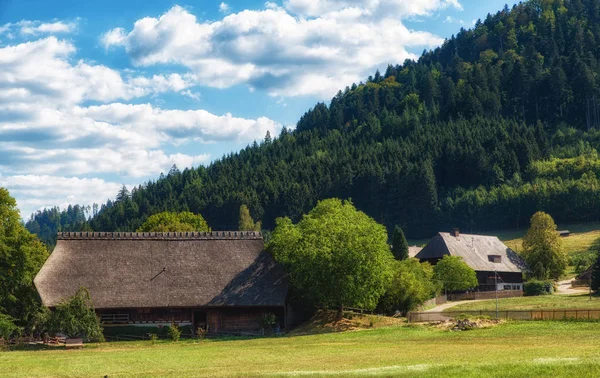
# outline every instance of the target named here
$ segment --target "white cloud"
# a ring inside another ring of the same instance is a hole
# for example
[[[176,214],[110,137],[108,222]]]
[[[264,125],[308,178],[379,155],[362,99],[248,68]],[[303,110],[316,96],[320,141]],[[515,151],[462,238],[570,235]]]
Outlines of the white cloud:
[[[325,14],[351,8],[360,10],[369,15],[379,17],[383,17],[387,16],[391,17],[404,18],[428,15],[438,10],[451,7],[462,10],[462,6],[458,0],[350,0],[286,0],[284,3],[285,7],[294,14],[311,17],[320,17]]]
[[[31,213],[42,208],[57,206],[65,208],[70,204],[85,204],[102,203],[109,199],[114,199],[122,184],[114,182],[108,182],[102,179],[94,178],[87,178],[65,177],[45,175],[30,175],[0,176],[0,186],[8,189],[12,196],[17,198],[22,217],[28,219]]]
[[[226,14],[230,12],[230,7],[227,3],[223,2],[221,2],[219,6],[219,11],[222,13],[226,13]]]
[[[443,23],[447,23],[451,24],[454,23],[462,25],[464,25],[464,22],[465,21],[456,19],[451,16],[447,16],[444,20]]]
[[[68,22],[62,21],[46,22],[37,21],[23,20],[15,23],[7,23],[0,27],[0,34],[2,34],[10,32],[9,38],[14,38],[14,33],[18,33],[24,36],[35,36],[43,34],[66,34],[74,32],[77,28],[77,21]]]
[[[283,4],[287,9],[268,2],[265,10],[257,11],[248,10],[226,16],[222,20],[201,22],[186,9],[176,6],[158,18],[148,17],[136,21],[129,32],[119,29],[109,30],[102,38],[105,47],[123,46],[136,65],[143,66],[166,64],[179,64],[188,68],[198,84],[219,88],[225,88],[246,83],[251,89],[263,89],[273,96],[317,95],[323,98],[330,97],[343,87],[366,77],[376,68],[383,68],[390,63],[397,63],[417,56],[406,50],[411,47],[432,47],[441,43],[442,39],[428,32],[410,30],[401,23],[401,17],[426,14],[448,6],[461,7],[456,0],[399,1],[383,0],[314,1],[291,0]],[[393,7],[391,14],[387,7]]]
[[[208,163],[212,157],[202,150],[187,153],[176,152],[179,146],[223,141],[244,143],[263,138],[267,130],[276,135],[282,126],[268,118],[246,119],[228,114],[216,115],[200,109],[196,110],[164,109],[148,103],[130,104],[126,101],[167,92],[174,92],[198,100],[200,94],[192,90],[195,77],[191,74],[171,74],[140,76],[134,71],[120,72],[103,65],[72,59],[76,49],[72,43],[52,36],[0,48],[0,128],[0,170],[5,176],[0,177],[0,186],[8,186],[26,218],[32,210],[49,205],[98,202],[106,200],[108,193],[112,197],[120,184],[104,180],[121,176],[133,182],[165,172],[174,164],[184,168]],[[72,185],[74,189],[63,190],[62,185]],[[87,188],[96,185],[97,192]]]

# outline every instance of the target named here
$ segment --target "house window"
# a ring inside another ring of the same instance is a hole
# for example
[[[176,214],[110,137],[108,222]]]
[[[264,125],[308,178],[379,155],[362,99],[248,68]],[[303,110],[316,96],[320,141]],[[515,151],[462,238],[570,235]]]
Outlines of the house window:
[[[511,285],[504,285],[504,290],[511,290]]]
[[[490,262],[497,263],[501,263],[502,261],[502,257],[499,255],[488,255],[488,258]]]

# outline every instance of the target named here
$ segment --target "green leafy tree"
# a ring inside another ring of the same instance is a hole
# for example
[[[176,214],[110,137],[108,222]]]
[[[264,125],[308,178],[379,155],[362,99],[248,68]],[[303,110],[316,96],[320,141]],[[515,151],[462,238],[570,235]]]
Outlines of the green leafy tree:
[[[434,273],[433,268],[428,262],[420,263],[418,259],[412,258],[393,262],[393,278],[386,292],[381,298],[379,308],[386,313],[392,314],[399,310],[404,314],[415,309],[429,299],[435,296],[439,291],[441,286],[437,282],[433,280]]]
[[[208,232],[211,230],[208,226],[202,215],[189,212],[182,212],[178,213],[168,212],[163,212],[150,216],[141,227],[136,230],[139,232],[189,232],[193,231],[198,232]]]
[[[103,330],[100,320],[96,314],[89,292],[85,287],[80,287],[76,294],[67,300],[65,300],[55,308],[50,317],[49,322],[49,330],[53,333],[61,333],[66,335],[70,338],[84,338],[91,341],[104,341]]]
[[[403,231],[400,227],[396,225],[393,232],[392,243],[392,253],[396,260],[406,260],[409,256],[409,248],[408,243]]]
[[[33,285],[33,279],[47,258],[48,254],[44,245],[21,224],[19,213],[16,206],[16,202],[5,188],[0,188],[0,312],[4,313],[15,319],[17,325],[24,326],[28,325],[39,308],[40,304],[37,294]]]
[[[563,250],[562,240],[556,231],[557,227],[551,216],[543,212],[537,212],[532,216],[529,230],[523,239],[523,249],[522,256],[528,264],[531,269],[531,277],[542,280],[549,279],[558,279],[563,274],[567,267],[568,261],[567,256]]]
[[[268,247],[275,259],[283,264],[289,274],[292,285],[308,302],[321,307],[337,308],[341,311],[344,306],[374,309],[389,283],[391,278],[390,262],[394,259],[387,244],[387,234],[385,228],[362,212],[356,210],[351,202],[337,199],[329,199],[320,202],[294,226],[290,218],[279,218]]]
[[[259,221],[255,222],[251,216],[248,208],[245,204],[241,204],[239,212],[239,231],[261,231],[261,222]]]
[[[446,255],[433,267],[434,275],[434,279],[442,284],[445,290],[451,292],[468,290],[478,286],[478,282],[476,272],[463,261],[461,257]]]

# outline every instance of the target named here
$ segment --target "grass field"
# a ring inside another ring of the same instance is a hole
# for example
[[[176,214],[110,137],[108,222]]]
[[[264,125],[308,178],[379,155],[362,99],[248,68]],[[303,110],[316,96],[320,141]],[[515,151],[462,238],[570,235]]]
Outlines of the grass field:
[[[553,295],[510,298],[502,298],[498,300],[500,310],[519,310],[542,309],[600,309],[600,297],[594,295],[590,301],[588,294],[580,295]],[[458,305],[447,309],[446,311],[456,311],[495,310],[496,300],[484,300],[482,301],[475,301]]]
[[[254,376],[366,376],[431,377],[549,377],[589,377],[600,376],[598,323],[556,322],[509,322],[492,328],[454,332],[426,326],[398,326],[378,329],[304,336],[254,339],[193,341],[186,340],[175,343],[164,341],[154,345],[149,342],[120,342],[89,345],[83,350],[53,350],[0,352],[0,377],[116,377],[133,376],[137,377]]]

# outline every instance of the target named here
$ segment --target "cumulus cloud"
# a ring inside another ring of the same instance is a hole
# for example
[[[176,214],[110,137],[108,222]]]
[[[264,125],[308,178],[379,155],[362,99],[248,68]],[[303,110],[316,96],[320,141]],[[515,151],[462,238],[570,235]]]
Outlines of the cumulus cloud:
[[[147,66],[166,64],[178,64],[188,68],[198,84],[219,88],[225,88],[245,83],[252,89],[266,90],[272,96],[316,95],[327,99],[344,86],[363,79],[377,67],[385,68],[388,63],[397,63],[416,56],[406,49],[413,47],[431,47],[441,43],[442,39],[428,32],[410,30],[400,21],[404,17],[427,14],[445,7],[461,7],[457,0],[426,0],[409,2],[397,0],[356,0],[338,1],[289,0],[281,7],[267,1],[266,9],[257,11],[247,10],[229,15],[218,21],[200,21],[186,9],[176,5],[160,17],[147,17],[136,21],[131,30],[113,29],[103,35],[102,42],[105,47],[123,46],[136,65]]]
[[[43,34],[66,34],[74,32],[77,28],[77,21],[68,22],[62,21],[47,22],[26,20],[23,20],[15,23],[6,23],[0,27],[0,34],[10,33],[10,37],[14,38],[14,34],[17,33],[26,37],[31,36],[35,36]]]
[[[286,8],[295,14],[313,17],[318,17],[331,12],[337,12],[348,8],[359,9],[363,12],[369,15],[379,17],[391,17],[404,18],[428,15],[435,11],[446,8],[451,7],[462,10],[462,7],[458,0],[413,0],[409,1],[403,0],[286,0],[284,3]]]
[[[17,197],[22,217],[28,219],[29,215],[35,211],[48,207],[59,206],[64,209],[70,204],[85,204],[102,203],[109,199],[114,199],[115,195],[120,188],[122,184],[97,178],[83,178],[27,174],[29,175],[0,176],[0,186],[8,189],[12,196]]]
[[[23,215],[27,217],[29,212],[44,206],[77,203],[101,202],[114,195],[120,184],[110,181],[117,177],[135,182],[167,171],[174,164],[184,168],[209,163],[211,156],[200,151],[187,154],[176,152],[179,146],[194,142],[198,145],[222,141],[248,143],[261,138],[269,131],[276,135],[282,126],[267,118],[248,119],[236,117],[229,113],[216,115],[201,109],[193,110],[165,109],[140,100],[146,96],[170,92],[197,99],[201,95],[193,90],[194,74],[164,74],[148,76],[139,75],[134,71],[120,72],[104,65],[72,59],[77,48],[70,42],[51,36],[0,48],[0,124],[0,171],[5,175],[0,178],[0,186],[6,186],[17,199]],[[135,99],[137,104],[126,103]],[[67,186],[72,189],[64,190],[62,185]]]
[[[221,2],[219,6],[219,11],[222,13],[229,13],[230,11],[230,7],[227,3],[223,2]]]

